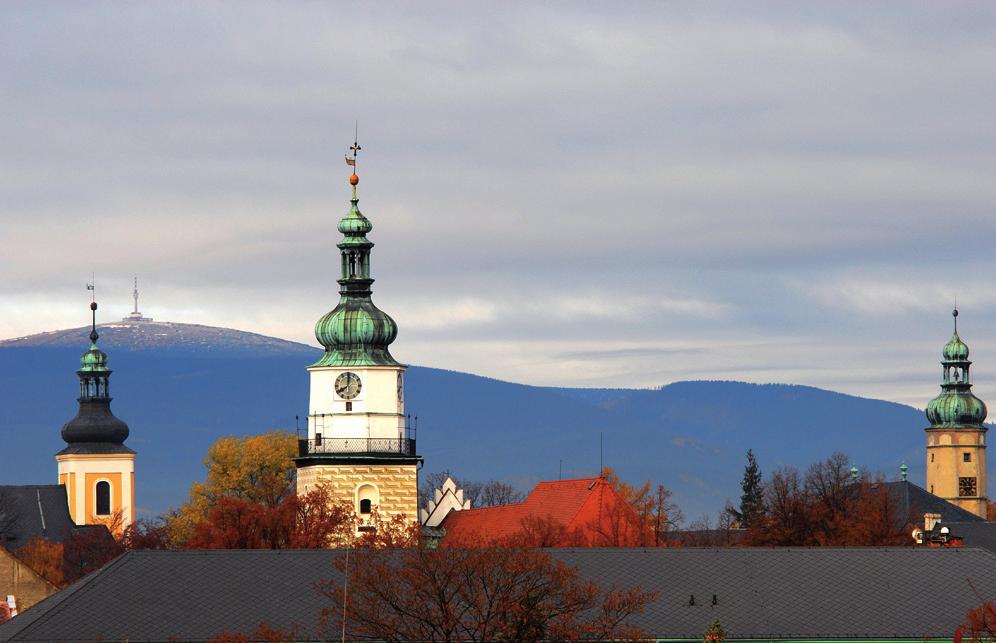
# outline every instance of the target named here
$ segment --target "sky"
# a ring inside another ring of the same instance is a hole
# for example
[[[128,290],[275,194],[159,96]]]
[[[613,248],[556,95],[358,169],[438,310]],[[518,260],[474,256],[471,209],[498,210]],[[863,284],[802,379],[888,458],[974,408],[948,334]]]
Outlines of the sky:
[[[88,318],[86,283],[94,274],[104,322],[131,311],[131,278],[139,276],[142,312],[159,320],[227,326],[314,344],[313,324],[337,303],[337,220],[349,207],[345,153],[359,121],[360,208],[372,221],[374,301],[401,326],[392,353],[402,361],[540,385],[646,388],[693,378],[805,384],[922,407],[938,391],[940,350],[951,334],[951,309],[957,299],[960,332],[972,349],[977,395],[996,404],[996,117],[996,4],[945,2],[358,3],[354,2],[3,2],[0,11],[0,338],[83,325]]]

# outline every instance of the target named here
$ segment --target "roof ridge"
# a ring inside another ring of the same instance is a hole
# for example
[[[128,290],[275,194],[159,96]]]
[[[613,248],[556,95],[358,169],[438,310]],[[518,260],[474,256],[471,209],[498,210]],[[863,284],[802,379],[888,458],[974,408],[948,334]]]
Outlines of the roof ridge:
[[[573,522],[581,512],[582,510],[592,498],[592,490],[597,486],[602,486],[597,484],[600,481],[607,485],[609,483],[601,476],[593,478],[594,482],[589,488],[588,493],[583,502],[581,502],[565,527]],[[601,495],[599,499],[598,523],[601,524],[602,515],[601,512]],[[624,499],[620,498],[624,503]]]
[[[573,478],[568,479],[548,480],[542,480],[537,482],[537,486],[544,484],[555,484],[569,482],[589,481],[601,479],[603,476],[587,476],[589,477]]]

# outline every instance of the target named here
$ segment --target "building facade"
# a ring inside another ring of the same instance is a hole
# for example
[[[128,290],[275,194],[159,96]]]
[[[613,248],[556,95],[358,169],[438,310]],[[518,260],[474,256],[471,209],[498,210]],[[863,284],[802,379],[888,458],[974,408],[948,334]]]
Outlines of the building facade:
[[[95,321],[97,303],[91,303],[92,320],[91,345],[81,358],[81,368],[77,371],[80,381],[79,411],[76,416],[64,425],[61,435],[68,445],[56,454],[59,484],[65,485],[71,516],[77,525],[103,524],[122,529],[134,522],[135,502],[135,480],[134,476],[135,452],[123,444],[129,434],[128,426],[112,414],[110,407],[109,379],[111,372],[107,367],[107,355],[97,347],[98,336]]]
[[[353,507],[363,530],[375,528],[375,519],[389,520],[402,514],[413,522],[417,520],[417,472],[422,460],[416,453],[415,430],[405,409],[405,366],[396,361],[388,350],[397,335],[397,323],[372,303],[371,251],[374,244],[366,238],[373,225],[358,209],[357,174],[350,176],[352,188],[351,207],[336,227],[343,237],[337,245],[340,252],[339,304],[316,323],[316,337],[325,350],[321,358],[309,367],[310,388],[307,436],[300,436],[296,491],[303,495],[321,485],[327,488],[336,500]]]
[[[986,405],[970,391],[972,387],[968,346],[960,338],[957,328],[958,309],[953,310],[954,333],[942,352],[942,377],[940,394],[928,403],[925,413],[931,425],[927,427],[926,482],[928,491],[982,518],[986,517],[988,502],[986,494],[986,428],[983,423],[987,415]]]

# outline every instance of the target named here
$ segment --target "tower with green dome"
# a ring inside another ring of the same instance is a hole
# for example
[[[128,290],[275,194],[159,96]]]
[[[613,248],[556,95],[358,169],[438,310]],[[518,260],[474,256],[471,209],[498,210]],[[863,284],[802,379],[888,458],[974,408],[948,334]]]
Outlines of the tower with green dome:
[[[422,459],[417,455],[414,426],[405,410],[404,387],[405,366],[396,361],[388,349],[399,332],[395,321],[372,302],[371,242],[367,237],[374,226],[359,210],[357,191],[359,178],[355,172],[348,178],[352,188],[351,207],[339,221],[339,300],[336,306],[317,321],[315,336],[324,349],[323,355],[310,367],[310,393],[307,435],[299,436],[297,491],[303,495],[322,485],[332,492],[334,498],[353,506],[363,529],[374,529],[373,516],[387,521],[400,514],[417,521],[417,471]],[[354,167],[360,146],[354,142],[348,164]]]
[[[986,494],[986,451],[985,438],[987,429],[983,424],[987,415],[986,404],[972,393],[969,354],[969,348],[959,336],[957,327],[958,309],[952,312],[954,319],[954,331],[952,337],[942,350],[942,378],[940,394],[928,403],[925,413],[931,425],[926,428],[927,444],[926,483],[930,492],[982,517],[986,517],[988,501]]]
[[[79,525],[103,523],[120,528],[126,527],[134,521],[134,472],[135,452],[123,444],[129,435],[129,427],[111,413],[109,384],[110,372],[107,355],[97,345],[98,336],[95,319],[97,304],[93,301],[90,305],[92,317],[89,348],[80,358],[80,368],[77,372],[80,382],[79,410],[76,416],[63,426],[61,434],[67,446],[56,454],[59,484],[65,485],[71,517]]]

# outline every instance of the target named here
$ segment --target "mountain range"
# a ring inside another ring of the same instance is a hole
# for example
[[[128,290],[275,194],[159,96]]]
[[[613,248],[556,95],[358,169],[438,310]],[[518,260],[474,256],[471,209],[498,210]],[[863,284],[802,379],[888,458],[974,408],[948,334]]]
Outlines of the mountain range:
[[[423,472],[448,471],[467,480],[503,479],[526,491],[538,480],[593,475],[602,461],[630,482],[655,481],[669,488],[689,519],[718,512],[728,499],[738,503],[746,449],[753,448],[764,472],[787,464],[802,468],[839,450],[847,453],[862,471],[878,471],[894,479],[902,462],[908,463],[910,479],[923,485],[925,419],[921,411],[897,403],[856,397],[805,386],[724,381],[681,381],[654,389],[583,389],[529,386],[458,372],[412,365],[407,376],[407,408],[418,417],[418,447],[425,460]],[[308,375],[305,367],[318,358],[320,348],[236,330],[180,323],[123,321],[99,326],[100,344],[109,356],[114,413],[132,428],[128,444],[139,453],[136,465],[139,512],[152,515],[185,501],[190,482],[204,477],[203,456],[217,437],[295,428],[295,417],[307,415]],[[0,341],[0,439],[3,445],[0,484],[51,483],[57,475],[53,454],[61,448],[60,426],[75,415],[78,359],[88,344],[89,326]]]

